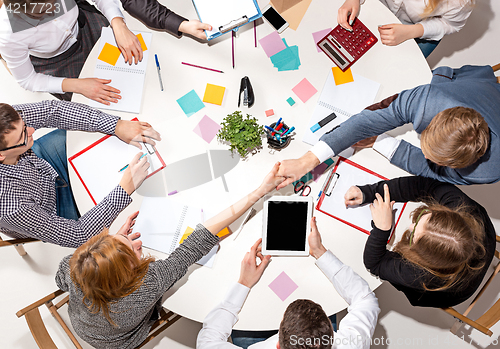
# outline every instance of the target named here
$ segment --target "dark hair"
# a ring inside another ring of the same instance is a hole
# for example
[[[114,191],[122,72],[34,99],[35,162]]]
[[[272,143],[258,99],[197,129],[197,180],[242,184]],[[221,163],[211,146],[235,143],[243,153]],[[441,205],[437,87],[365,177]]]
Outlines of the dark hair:
[[[303,299],[299,299],[290,304],[286,310],[279,329],[279,343],[281,349],[304,349],[308,348],[323,349],[330,349],[332,343],[331,339],[333,335],[333,328],[331,322],[320,305],[310,300]],[[325,336],[329,339],[324,341]],[[294,339],[304,339],[299,341]]]
[[[20,120],[21,118],[18,112],[12,108],[9,104],[0,103],[0,149],[6,148],[7,146],[5,143],[4,135],[9,133],[15,129],[14,123]]]
[[[485,249],[483,245],[484,228],[481,222],[468,212],[469,210],[465,205],[452,209],[437,203],[430,203],[421,206],[412,212],[412,219],[415,220],[423,210],[428,210],[431,216],[423,228],[425,233],[417,240],[413,239],[412,245],[409,244],[410,233],[408,229],[394,248],[394,251],[398,253],[409,262],[422,268],[441,280],[442,286],[430,289],[424,282],[423,288],[430,291],[437,291],[444,290],[462,283],[467,283],[474,274],[484,267],[484,262],[482,258],[485,254]]]

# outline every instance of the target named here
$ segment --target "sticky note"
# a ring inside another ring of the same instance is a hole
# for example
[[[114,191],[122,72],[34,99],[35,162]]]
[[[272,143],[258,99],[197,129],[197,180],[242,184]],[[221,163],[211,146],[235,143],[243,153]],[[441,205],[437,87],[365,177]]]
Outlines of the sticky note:
[[[288,46],[285,39],[282,39],[283,43],[286,47],[285,49],[277,53],[270,57],[273,64],[279,70],[277,71],[297,70],[301,64],[298,51],[298,46],[294,45],[295,46]]]
[[[308,100],[317,92],[316,88],[305,78],[295,86],[292,90],[301,100],[301,101],[305,103]]]
[[[187,237],[193,233],[194,229],[188,226],[186,229],[179,242],[179,244],[182,244]]]
[[[139,40],[139,41],[141,45],[142,50],[145,51],[148,49],[143,38],[141,33],[140,33],[136,35]]]
[[[274,281],[269,284],[269,286],[282,301],[289,297],[298,287],[292,279],[283,271]]]
[[[259,42],[261,46],[264,50],[267,56],[270,57],[286,48],[277,31],[275,31],[270,34],[259,40]]]
[[[108,43],[105,43],[102,50],[99,55],[98,58],[100,60],[114,66],[118,60],[120,56],[121,52],[120,51],[117,47],[112,45]]]
[[[268,117],[274,115],[274,113],[273,109],[270,109],[265,111],[266,117]]]
[[[311,172],[313,176],[313,179],[316,183],[320,177],[325,171],[329,166],[327,163],[324,162],[320,164],[315,168],[311,171]]]
[[[217,234],[218,237],[221,238],[231,233],[228,227],[225,228],[218,233]]]
[[[291,97],[289,97],[286,101],[288,102],[290,106],[293,106],[295,103],[294,99]]]
[[[313,33],[312,34],[315,45],[318,52],[322,52],[322,51],[317,45],[318,42],[328,34],[330,33],[332,29],[330,28],[329,28]]]
[[[337,67],[333,67],[332,70],[336,86],[337,85],[339,85],[347,83],[352,82],[354,81],[352,73],[350,68],[348,69],[344,72],[339,68]]]
[[[208,143],[210,143],[216,135],[219,130],[220,130],[221,126],[206,115],[205,115],[195,128],[193,131]]]
[[[224,95],[225,91],[225,87],[220,86],[207,83],[205,93],[203,98],[203,102],[211,103],[212,104],[221,105]]]
[[[199,97],[194,90],[192,90],[182,97],[178,99],[177,98],[177,102],[182,109],[185,114],[189,117],[196,113],[198,111],[205,107],[205,106]]]
[[[330,158],[329,158],[312,170],[304,175],[298,180],[294,182],[293,183],[293,187],[294,186],[300,181],[307,183],[314,179],[316,183],[319,178],[325,171],[327,168],[334,164],[334,161]]]

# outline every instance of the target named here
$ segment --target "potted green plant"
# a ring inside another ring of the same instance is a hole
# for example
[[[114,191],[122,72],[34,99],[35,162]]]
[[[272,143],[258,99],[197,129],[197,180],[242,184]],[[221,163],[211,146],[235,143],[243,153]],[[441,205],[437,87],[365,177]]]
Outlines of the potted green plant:
[[[227,141],[230,145],[230,149],[232,152],[237,151],[241,157],[247,156],[249,152],[262,145],[263,127],[257,123],[257,119],[247,114],[244,118],[241,111],[236,111],[224,118],[221,124],[222,128],[218,131],[217,138],[220,141]]]

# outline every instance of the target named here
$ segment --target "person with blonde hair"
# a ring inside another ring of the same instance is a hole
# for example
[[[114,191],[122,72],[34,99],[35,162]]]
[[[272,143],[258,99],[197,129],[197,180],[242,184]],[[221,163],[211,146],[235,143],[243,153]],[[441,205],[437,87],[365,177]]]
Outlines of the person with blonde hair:
[[[273,190],[283,179],[276,176],[279,164],[278,162],[256,190],[203,224],[198,224],[195,230],[168,258],[159,260],[142,256],[142,243],[139,239],[140,233],[131,233],[138,212],[131,215],[115,236],[109,235],[107,229],[78,248],[73,255],[69,255],[61,261],[56,277],[56,282],[59,288],[69,292],[69,316],[76,333],[87,342],[97,348],[115,348],[119,349],[134,348],[141,344],[147,336],[152,325],[158,318],[161,307],[163,294],[187,272],[188,267],[208,253],[220,241],[216,234],[236,220],[263,196]]]
[[[393,164],[412,174],[436,179],[446,182],[463,185],[493,183],[500,180],[500,143],[500,86],[490,66],[465,66],[458,69],[440,67],[434,70],[431,83],[403,91],[369,107],[348,119],[322,136],[318,142],[308,152],[298,159],[286,160],[281,162],[279,174],[288,178],[277,188],[279,189],[296,180],[330,157],[337,155],[350,146],[362,148],[371,147],[385,157]],[[383,132],[411,123],[415,131],[421,135],[420,148],[405,141],[394,138]]]
[[[453,185],[422,177],[415,176],[398,178],[369,185],[351,187],[344,196],[347,207],[370,203],[372,215],[372,229],[364,250],[364,264],[371,273],[389,282],[397,289],[403,292],[413,306],[432,307],[450,307],[463,302],[473,295],[481,283],[491,263],[496,248],[496,235],[494,227],[485,209]],[[393,226],[393,203],[408,201],[426,202],[411,213],[413,223],[394,247],[393,251],[388,250],[386,246]]]
[[[451,34],[457,32],[463,28],[473,9],[476,0],[380,0],[402,23],[398,23],[381,25],[378,28],[382,43],[389,46],[395,46],[409,39],[415,39],[418,45],[425,57],[429,56],[445,35]],[[338,9],[338,23],[344,28],[348,30],[352,29],[351,25],[359,13],[361,4],[366,0],[346,0],[342,6]]]

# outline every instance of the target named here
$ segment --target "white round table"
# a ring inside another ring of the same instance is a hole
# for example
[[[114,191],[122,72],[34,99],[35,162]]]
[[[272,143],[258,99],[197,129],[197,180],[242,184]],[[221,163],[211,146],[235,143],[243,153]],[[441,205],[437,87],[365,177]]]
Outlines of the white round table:
[[[156,145],[167,165],[182,159],[214,149],[229,149],[226,145],[220,144],[214,139],[209,145],[192,131],[205,114],[219,124],[225,116],[238,109],[257,118],[260,124],[268,125],[283,116],[285,123],[296,126],[296,134],[288,147],[278,152],[271,150],[263,138],[263,147],[258,153],[240,161],[237,166],[226,174],[227,193],[221,178],[179,193],[170,198],[217,213],[256,188],[275,162],[301,156],[311,147],[301,141],[329,70],[334,65],[324,54],[317,52],[311,33],[336,26],[337,10],[342,4],[341,0],[328,1],[315,1],[311,3],[297,31],[288,28],[281,35],[290,46],[298,44],[301,63],[299,70],[278,72],[261,47],[254,47],[254,33],[252,23],[240,29],[235,40],[235,69],[231,65],[231,35],[227,34],[213,42],[201,44],[187,37],[180,39],[165,33],[153,32],[141,111],[138,119],[150,122],[162,135],[163,140]],[[308,298],[322,305],[327,314],[334,314],[346,308],[348,304],[338,295],[333,286],[315,265],[313,257],[274,257],[259,283],[251,291],[241,312],[236,329],[259,330],[277,329],[287,305],[298,298]],[[247,223],[236,241],[232,235],[221,242],[213,268],[193,265],[185,277],[178,281],[166,295],[164,306],[184,317],[201,322],[211,309],[221,301],[232,283],[238,280],[241,260],[252,244],[262,235],[262,200],[255,206],[259,213]],[[381,83],[377,101],[406,89],[430,82],[431,73],[426,61],[414,41],[410,40],[396,47],[389,47],[378,43],[353,65],[352,72]],[[373,290],[382,282],[370,275],[363,265],[362,257],[367,235],[320,212],[315,212],[324,245],[368,282]],[[188,119],[175,101],[193,88],[202,99],[207,83],[224,86],[226,90],[222,106],[209,104]],[[166,186],[164,170],[146,181],[133,196],[133,201],[115,221],[111,231],[116,231],[130,213],[140,208],[142,197],[167,193],[173,189]],[[389,178],[407,175],[370,148],[353,155],[352,160]],[[398,22],[397,18],[378,1],[368,1],[362,8],[360,19],[378,37],[377,25]],[[284,270],[299,287],[285,300],[281,301],[268,286]],[[73,155],[103,135],[81,132],[69,132],[67,142],[68,156]],[[255,104],[250,108],[237,108],[240,80],[244,75],[249,77],[255,93]],[[70,167],[73,193],[82,214],[89,210],[94,204]],[[290,89],[306,77],[319,92],[303,104]],[[198,18],[191,2],[175,2],[169,8],[188,18]],[[98,51],[96,44],[82,71],[81,77],[92,77]],[[408,205],[396,231],[397,240],[408,225],[412,205]],[[164,91],[160,91],[154,58],[156,52],[161,62]],[[273,31],[267,23],[260,21],[256,31],[258,40]],[[419,142],[414,131],[404,133],[407,127],[393,133],[413,143]],[[182,61],[222,70],[223,74],[181,65]],[[127,15],[127,22],[132,30],[149,31],[142,24]],[[311,183],[312,195],[315,199],[325,178],[324,174],[316,183]],[[138,115],[121,112],[109,112],[131,120]],[[277,194],[286,195],[293,194],[293,188],[289,186]],[[87,98],[75,94],[74,101],[88,103]],[[285,100],[291,96],[298,102],[292,107]],[[267,118],[264,112],[274,108],[275,115]],[[235,231],[241,224],[241,218],[230,227]],[[150,251],[159,258],[166,258],[161,253]],[[268,1],[259,1],[262,8]]]

